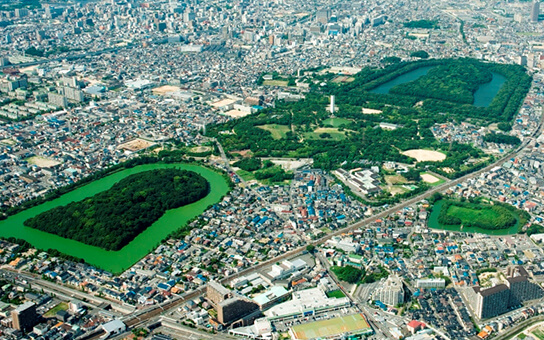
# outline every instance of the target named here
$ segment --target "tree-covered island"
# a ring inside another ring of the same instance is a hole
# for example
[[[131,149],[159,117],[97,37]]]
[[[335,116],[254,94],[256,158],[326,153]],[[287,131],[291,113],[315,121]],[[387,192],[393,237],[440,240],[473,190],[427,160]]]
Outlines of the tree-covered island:
[[[198,201],[209,193],[209,183],[200,175],[194,172],[176,169],[159,169],[134,174],[120,181],[107,190],[88,198],[49,210],[25,221],[26,226],[109,250],[119,250],[156,221],[168,210],[180,207]]]

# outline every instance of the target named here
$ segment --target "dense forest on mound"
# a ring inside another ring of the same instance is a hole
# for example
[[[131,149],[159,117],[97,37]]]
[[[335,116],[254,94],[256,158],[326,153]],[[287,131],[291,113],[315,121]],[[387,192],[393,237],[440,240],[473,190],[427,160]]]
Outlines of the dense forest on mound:
[[[157,169],[132,175],[118,182],[110,189],[78,202],[73,202],[65,206],[57,207],[42,213],[24,222],[26,226],[109,250],[118,250],[127,244],[157,220],[168,210],[180,207],[198,201],[209,193],[209,184],[205,178],[194,172],[175,169]]]
[[[463,202],[459,201],[445,200],[441,208],[438,218],[438,222],[443,225],[458,226],[462,225],[467,228],[473,227],[488,230],[494,230],[507,229],[519,223],[521,228],[531,216],[526,211],[520,210],[510,205],[502,203],[496,202],[492,205],[476,202]]]

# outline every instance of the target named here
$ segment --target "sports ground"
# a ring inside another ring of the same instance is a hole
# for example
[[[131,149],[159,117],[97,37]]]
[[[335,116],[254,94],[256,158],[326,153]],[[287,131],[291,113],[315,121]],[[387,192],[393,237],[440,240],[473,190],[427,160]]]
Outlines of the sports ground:
[[[371,331],[371,328],[362,314],[355,314],[319,321],[293,326],[291,329],[291,334],[293,338],[303,340],[303,339],[326,338],[341,334],[359,334]]]

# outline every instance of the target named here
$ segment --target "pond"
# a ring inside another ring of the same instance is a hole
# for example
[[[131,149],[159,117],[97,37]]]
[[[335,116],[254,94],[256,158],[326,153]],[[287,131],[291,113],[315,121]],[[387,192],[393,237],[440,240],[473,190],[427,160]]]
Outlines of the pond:
[[[479,107],[486,107],[490,105],[496,95],[499,91],[502,86],[506,81],[506,77],[498,73],[492,72],[493,77],[491,81],[487,83],[480,85],[476,92],[474,94],[474,101],[473,105]]]
[[[111,272],[118,273],[127,269],[155,248],[166,236],[180,228],[191,219],[199,215],[210,205],[217,203],[229,190],[228,184],[224,177],[219,173],[202,166],[185,164],[170,164],[156,163],[143,165],[117,172],[92,182],[65,194],[56,199],[23,211],[0,222],[0,236],[24,239],[37,248],[45,250],[50,248],[55,249],[63,253],[84,259],[88,263]],[[74,201],[78,201],[109,189],[116,183],[126,177],[137,173],[162,168],[176,168],[195,172],[203,176],[210,184],[210,193],[202,199],[194,203],[178,208],[169,210],[158,220],[119,251],[109,251],[96,247],[24,226],[23,222],[28,219],[55,207],[68,204]]]
[[[421,67],[401,75],[385,83],[384,83],[373,89],[369,92],[380,94],[388,94],[390,89],[395,86],[413,81],[427,74],[430,69],[435,66],[427,66],[425,67]]]

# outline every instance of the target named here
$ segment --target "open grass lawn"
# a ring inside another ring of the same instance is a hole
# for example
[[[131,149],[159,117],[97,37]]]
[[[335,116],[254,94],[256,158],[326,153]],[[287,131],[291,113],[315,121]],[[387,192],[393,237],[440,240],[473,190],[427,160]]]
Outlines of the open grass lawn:
[[[336,128],[319,128],[315,130],[313,131],[315,132],[307,132],[303,134],[305,139],[322,140],[333,140],[337,141],[342,140],[346,138],[345,133],[342,131],[338,131],[338,129]],[[323,138],[320,135],[325,133],[329,135],[329,137]]]
[[[277,139],[285,138],[288,131],[290,131],[289,127],[285,125],[272,124],[269,124],[265,125],[257,126],[258,128],[271,132],[273,138],[279,140]]]
[[[56,313],[59,311],[68,309],[68,303],[64,302],[62,302],[57,305],[44,314],[44,317],[48,318],[53,317],[55,317]]]
[[[487,209],[477,210],[453,205],[448,208],[448,215],[455,216],[461,219],[463,223],[467,222],[478,221],[484,222],[485,221],[492,223],[502,215],[497,212],[491,209]]]
[[[389,175],[384,177],[387,184],[391,185],[398,184],[402,184],[407,183],[407,179],[400,175]]]
[[[289,185],[291,182],[291,180],[285,180],[280,182],[276,182],[272,181],[269,179],[262,179],[264,180],[259,180],[259,181],[261,184],[270,186],[277,185]]]
[[[386,188],[391,194],[392,195],[394,196],[398,194],[403,194],[407,192],[411,191],[411,190],[402,185],[394,185]]]
[[[323,122],[324,125],[330,125],[336,128],[341,127],[339,126],[344,125],[348,126],[354,122],[344,118],[328,118],[330,119],[325,119]]]
[[[328,298],[340,298],[345,297],[345,295],[340,289],[336,289],[338,290],[331,291],[326,294]]]
[[[330,228],[325,226],[325,227],[320,228],[319,230],[326,234],[330,233],[333,231]]]
[[[265,80],[264,82],[263,80],[263,85],[268,86],[286,86],[288,85],[288,81],[286,80]]]

